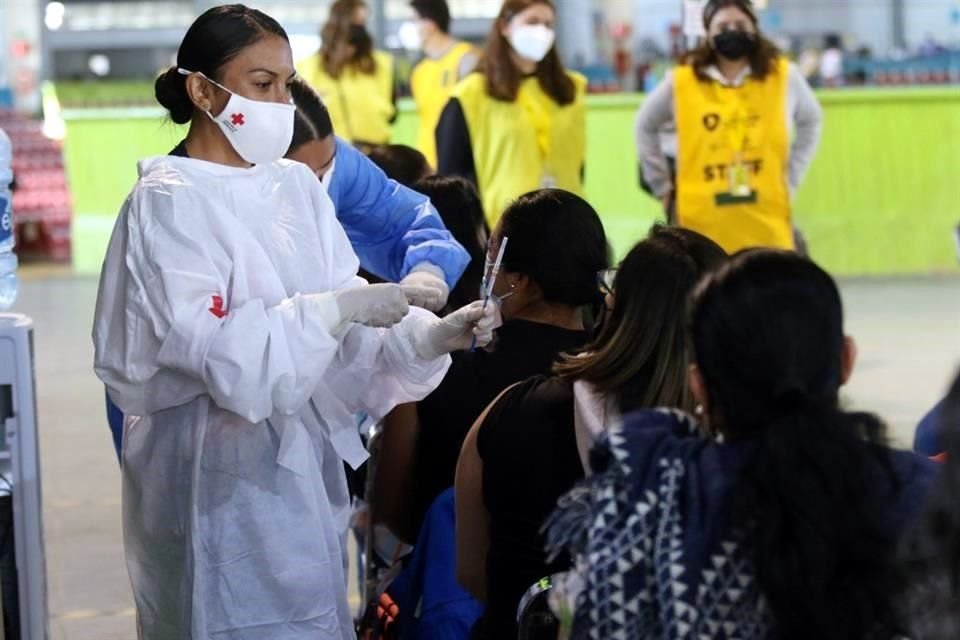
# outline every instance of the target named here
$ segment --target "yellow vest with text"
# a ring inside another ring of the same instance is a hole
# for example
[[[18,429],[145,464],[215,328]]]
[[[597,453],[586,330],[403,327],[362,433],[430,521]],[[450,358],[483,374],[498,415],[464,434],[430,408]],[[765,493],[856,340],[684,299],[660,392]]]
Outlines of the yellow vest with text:
[[[374,57],[377,66],[372,74],[361,73],[351,66],[346,67],[339,78],[332,78],[320,65],[320,53],[301,61],[297,66],[297,71],[321,97],[329,112],[336,134],[351,142],[363,142],[375,144],[386,144],[391,140],[391,121],[395,115],[394,94],[394,60],[390,54],[375,50]]]
[[[749,76],[741,87],[725,87],[713,80],[703,81],[697,78],[691,66],[676,68],[674,79],[674,99],[678,140],[677,217],[679,224],[708,236],[730,253],[750,247],[794,248],[788,175],[790,142],[786,115],[787,89],[789,73],[788,63],[784,58],[762,82]],[[744,198],[731,198],[730,169],[739,151],[751,195]]]
[[[535,76],[522,80],[516,101],[510,102],[497,100],[487,94],[485,75],[475,72],[466,77],[454,90],[452,95],[460,102],[469,131],[478,186],[487,219],[493,227],[511,201],[528,192],[547,186],[563,189],[579,195],[583,195],[582,170],[584,165],[586,145],[585,76],[568,72],[576,87],[575,100],[562,107],[543,91]]]
[[[438,59],[425,58],[415,66],[411,76],[411,91],[416,104],[419,120],[419,127],[417,147],[424,155],[432,167],[437,167],[437,156],[435,140],[435,131],[442,111],[449,99],[452,90],[459,81],[460,64],[463,57],[474,49],[470,43],[460,42],[452,46],[448,52]]]

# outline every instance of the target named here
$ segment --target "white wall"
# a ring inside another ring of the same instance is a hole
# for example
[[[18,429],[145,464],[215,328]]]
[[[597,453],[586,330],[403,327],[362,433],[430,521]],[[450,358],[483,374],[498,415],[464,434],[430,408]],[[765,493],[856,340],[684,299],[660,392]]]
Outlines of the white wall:
[[[882,56],[889,52],[894,47],[894,10],[892,0],[854,0],[850,2],[850,21],[845,34],[851,38],[852,42],[847,43],[853,46],[868,45],[873,51],[875,55]],[[918,0],[905,0],[909,11],[909,5]]]
[[[851,22],[851,0],[771,0],[763,17],[764,23],[776,33],[800,35],[846,32]],[[889,0],[865,0],[875,6],[886,2]]]
[[[888,53],[894,45],[894,22],[893,0],[768,0],[768,9],[763,12],[765,24],[777,25],[775,31],[792,35],[804,35],[838,33],[845,36],[852,47],[867,43],[879,56]],[[908,45],[914,49],[931,33],[939,42],[960,45],[960,0],[904,0],[905,29]],[[667,26],[680,20],[682,0],[596,0],[597,5],[607,12],[608,19],[633,20],[635,32],[641,37],[651,37],[664,46],[667,41]]]
[[[916,47],[924,41],[928,34],[933,36],[938,42],[960,46],[960,0],[906,0],[905,13],[905,29],[907,42],[910,47]]]
[[[648,38],[652,40],[662,49],[667,49],[669,45],[669,25],[682,23],[682,0],[634,0],[633,22],[635,42]],[[619,3],[625,0],[608,0],[609,3]]]
[[[573,65],[576,61],[587,65],[595,63],[598,55],[597,40],[594,28],[594,21],[595,5],[594,0],[555,0],[557,12],[557,32],[558,43],[562,51],[565,63]]]

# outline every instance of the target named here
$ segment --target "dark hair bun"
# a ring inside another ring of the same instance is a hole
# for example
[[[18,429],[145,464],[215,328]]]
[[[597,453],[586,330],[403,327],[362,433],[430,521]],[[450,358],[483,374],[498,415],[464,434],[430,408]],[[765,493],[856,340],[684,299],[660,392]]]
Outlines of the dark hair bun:
[[[178,73],[177,66],[193,72],[201,72],[211,79],[219,79],[221,69],[244,49],[255,43],[268,34],[276,35],[289,42],[288,36],[276,20],[259,11],[240,4],[229,4],[209,9],[197,18],[187,31],[178,50],[176,66],[168,70],[157,78],[155,85],[155,95],[158,102],[169,111],[171,120],[178,124],[187,124],[195,111],[186,89],[186,77]]]
[[[157,79],[155,85],[155,96],[160,105],[168,110],[171,120],[178,124],[185,124],[189,122],[193,114],[194,106],[186,90],[186,76],[181,75],[174,66],[162,74]]]

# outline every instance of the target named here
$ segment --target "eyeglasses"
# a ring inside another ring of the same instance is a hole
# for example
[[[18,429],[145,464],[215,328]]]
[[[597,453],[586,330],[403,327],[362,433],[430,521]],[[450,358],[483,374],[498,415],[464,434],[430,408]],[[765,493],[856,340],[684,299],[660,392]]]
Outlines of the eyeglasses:
[[[609,268],[597,272],[596,277],[598,287],[601,293],[605,295],[614,295],[614,285],[617,273],[617,268]]]

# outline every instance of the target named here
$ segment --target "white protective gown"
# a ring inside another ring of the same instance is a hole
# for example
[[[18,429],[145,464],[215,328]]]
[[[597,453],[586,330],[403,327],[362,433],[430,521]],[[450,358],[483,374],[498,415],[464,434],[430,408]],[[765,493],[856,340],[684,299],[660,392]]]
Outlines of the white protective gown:
[[[356,277],[358,262],[323,187],[305,166],[287,161],[243,170],[186,158],[164,157],[141,162],[140,179],[121,211],[104,261],[94,327],[95,367],[117,405],[130,417],[123,446],[123,514],[126,555],[137,606],[141,637],[147,640],[337,640],[355,637],[346,596],[345,541],[349,503],[341,458],[356,466],[367,457],[354,426],[355,411],[381,416],[398,403],[420,400],[439,384],[449,365],[449,356],[427,361],[417,357],[410,340],[412,329],[433,316],[416,309],[390,331],[339,323],[332,295],[308,296],[365,283]]]

